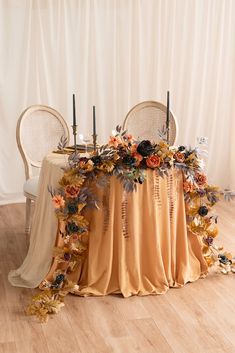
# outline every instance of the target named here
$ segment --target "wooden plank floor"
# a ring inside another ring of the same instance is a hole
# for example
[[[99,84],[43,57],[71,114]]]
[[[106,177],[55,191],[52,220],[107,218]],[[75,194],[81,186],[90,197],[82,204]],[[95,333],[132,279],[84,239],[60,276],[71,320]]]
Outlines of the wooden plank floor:
[[[26,245],[24,231],[24,204],[0,206],[0,353],[109,353],[113,352],[128,353],[136,352],[143,353],[177,353],[212,353],[235,352],[235,275],[224,275],[212,273],[205,279],[201,279],[194,283],[188,284],[183,288],[169,290],[167,294],[160,296],[134,297],[124,299],[118,296],[110,296],[98,298],[84,298],[68,296],[66,300],[67,305],[46,324],[39,324],[35,318],[25,316],[24,309],[35,290],[12,287],[8,282],[7,277],[9,270],[19,267],[26,254]],[[227,249],[235,252],[235,203],[226,204],[221,202],[217,209],[219,216],[220,235],[218,242],[224,244]]]

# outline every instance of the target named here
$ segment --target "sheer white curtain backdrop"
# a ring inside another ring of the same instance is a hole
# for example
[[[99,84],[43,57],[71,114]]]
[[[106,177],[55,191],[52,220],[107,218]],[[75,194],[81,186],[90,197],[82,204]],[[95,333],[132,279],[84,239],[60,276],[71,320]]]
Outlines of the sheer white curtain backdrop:
[[[37,0],[0,0],[0,161],[1,165],[0,184],[0,203],[12,200],[21,193],[24,176],[23,164],[16,146],[15,134],[16,122],[21,112],[28,106],[34,104],[45,104],[51,106],[60,112],[71,126],[72,120],[72,94],[76,93],[77,116],[79,133],[92,132],[92,105],[96,105],[97,127],[100,142],[105,141],[117,123],[122,123],[128,110],[134,105],[144,100],[154,100],[166,102],[166,92],[169,88],[171,95],[171,107],[179,121],[179,133],[178,144],[195,145],[197,136],[205,136],[209,138],[208,173],[211,181],[223,187],[235,188],[235,0]]]

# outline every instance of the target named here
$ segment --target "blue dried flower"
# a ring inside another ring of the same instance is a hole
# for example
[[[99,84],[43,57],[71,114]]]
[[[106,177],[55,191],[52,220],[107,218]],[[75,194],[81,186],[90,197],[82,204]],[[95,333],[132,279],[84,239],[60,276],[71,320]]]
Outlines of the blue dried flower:
[[[101,156],[92,156],[91,159],[96,167],[98,165],[102,162]]]
[[[67,252],[63,254],[65,255],[63,256],[65,261],[69,261],[71,258],[71,254]]]
[[[56,276],[55,283],[58,284],[59,284],[64,281],[65,276],[62,274],[60,274]]]
[[[218,255],[219,259],[219,262],[223,264],[227,264],[231,262],[230,261],[225,255],[220,254]]]
[[[122,160],[124,165],[131,167],[135,166],[136,162],[136,159],[134,157],[127,155],[122,159],[124,160]]]
[[[73,214],[77,213],[78,209],[78,208],[77,204],[73,203],[69,203],[67,207],[68,209],[69,214]]]
[[[79,231],[79,227],[76,223],[72,222],[69,222],[66,227],[66,230],[68,234],[78,233],[77,232]]]
[[[185,150],[185,146],[181,146],[177,149],[182,152],[183,151]]]
[[[205,206],[201,206],[198,211],[198,214],[203,217],[207,215],[208,213],[208,208]]]

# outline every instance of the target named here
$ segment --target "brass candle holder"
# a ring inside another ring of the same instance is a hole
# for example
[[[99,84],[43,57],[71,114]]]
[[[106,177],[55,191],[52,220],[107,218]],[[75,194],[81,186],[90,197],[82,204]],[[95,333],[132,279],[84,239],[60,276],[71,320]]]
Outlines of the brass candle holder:
[[[72,125],[73,134],[74,138],[74,143],[75,153],[77,150],[77,145],[76,141],[77,131],[77,125]]]
[[[97,136],[99,135],[96,134],[91,135],[93,136],[93,148],[95,155],[97,152]]]

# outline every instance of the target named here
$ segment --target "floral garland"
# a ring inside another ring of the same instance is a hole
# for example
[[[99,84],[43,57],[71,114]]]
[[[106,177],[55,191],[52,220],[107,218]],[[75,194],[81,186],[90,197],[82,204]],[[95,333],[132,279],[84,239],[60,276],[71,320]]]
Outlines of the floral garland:
[[[174,167],[183,171],[183,184],[185,199],[188,230],[197,236],[201,237],[203,245],[203,253],[208,266],[216,265],[221,272],[225,274],[231,272],[235,273],[235,258],[229,253],[223,251],[223,247],[219,247],[214,244],[214,238],[218,235],[217,216],[209,215],[209,211],[218,201],[221,193],[217,187],[208,185],[206,177],[202,170],[202,161],[199,157],[199,149],[187,149],[183,146],[177,147],[170,147],[164,140],[156,144],[146,140],[140,142],[135,140],[118,126],[116,130],[116,135],[111,137],[108,144],[101,147],[98,153],[87,158],[74,153],[69,156],[69,165],[60,181],[60,190],[56,193],[49,188],[59,223],[59,231],[63,241],[63,246],[54,249],[54,256],[58,265],[51,282],[44,280],[40,287],[43,291],[33,297],[32,302],[27,309],[28,315],[35,315],[43,322],[47,322],[49,314],[57,313],[64,304],[64,297],[69,293],[76,293],[78,285],[68,280],[68,275],[77,269],[86,253],[88,244],[89,226],[88,222],[84,216],[84,210],[88,208],[96,208],[98,201],[89,186],[94,182],[101,186],[106,186],[108,177],[114,175],[120,180],[127,193],[136,190],[137,183],[142,184],[146,177],[145,171],[149,168],[162,177],[167,176],[170,168]]]

